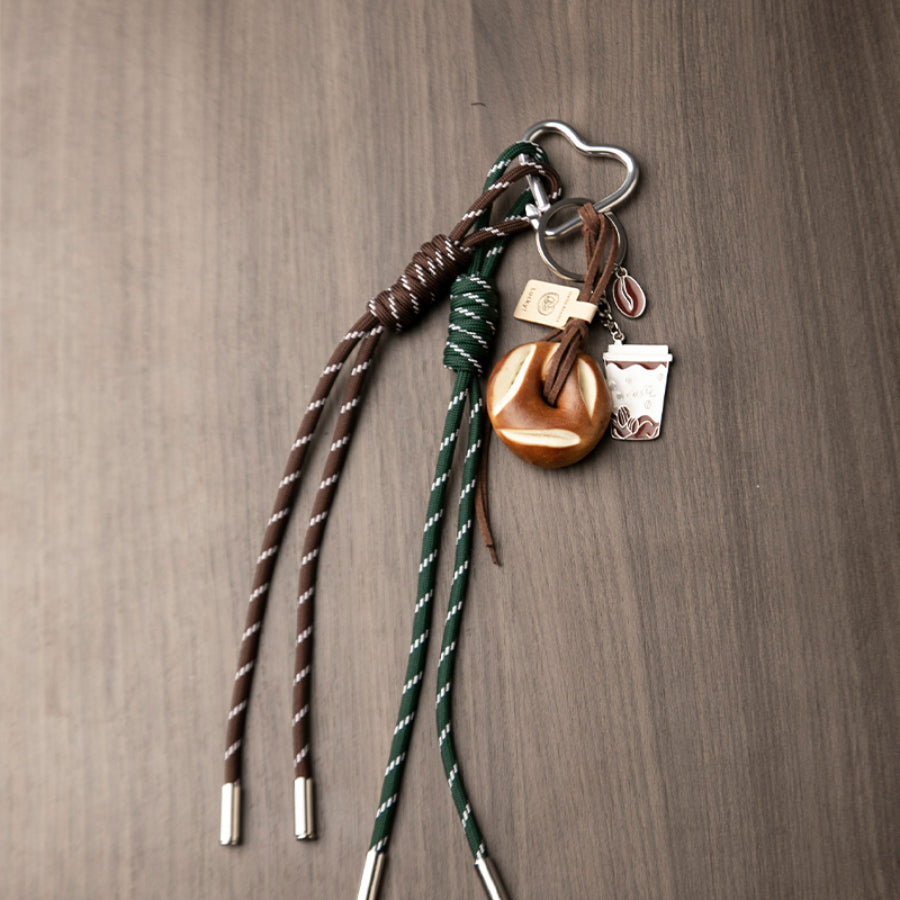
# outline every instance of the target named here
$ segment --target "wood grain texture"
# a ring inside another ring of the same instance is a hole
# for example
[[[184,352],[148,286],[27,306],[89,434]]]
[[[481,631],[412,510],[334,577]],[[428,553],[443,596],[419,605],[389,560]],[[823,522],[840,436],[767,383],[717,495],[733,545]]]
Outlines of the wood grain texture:
[[[649,292],[649,314],[625,330],[635,342],[669,342],[675,354],[662,439],[646,446],[609,442],[574,470],[534,471],[496,444],[492,458],[492,511],[503,567],[477,552],[454,703],[460,758],[490,849],[514,898],[890,898],[900,894],[900,657],[899,346],[898,7],[876,0],[857,3],[571,2],[152,2],[3,0],[0,363],[3,443],[0,564],[3,603],[0,894],[18,898],[355,897],[405,664],[421,524],[450,378],[441,365],[444,312],[383,347],[322,555],[317,626],[314,728],[321,840],[302,846],[292,837],[290,689],[298,531],[295,524],[274,585],[246,741],[244,846],[226,851],[216,844],[224,719],[253,561],[289,442],[329,347],[426,238],[456,222],[497,153],[538,119],[563,117],[590,138],[626,146],[642,163],[641,190],[620,214],[630,237],[629,266]],[[430,713],[431,665],[382,897],[481,898],[442,775]],[[618,172],[546,142],[571,195],[602,193],[617,184]],[[500,277],[506,312],[526,278],[542,275],[530,242],[513,246]],[[497,350],[534,338],[535,330],[506,316]]]

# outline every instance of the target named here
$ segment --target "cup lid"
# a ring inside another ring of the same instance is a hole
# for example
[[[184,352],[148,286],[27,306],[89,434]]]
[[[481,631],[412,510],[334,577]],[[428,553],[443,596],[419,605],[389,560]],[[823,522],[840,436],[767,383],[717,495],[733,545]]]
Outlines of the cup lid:
[[[611,344],[603,355],[604,361],[615,362],[671,362],[673,358],[669,351],[668,345],[651,345],[629,344],[617,342]]]

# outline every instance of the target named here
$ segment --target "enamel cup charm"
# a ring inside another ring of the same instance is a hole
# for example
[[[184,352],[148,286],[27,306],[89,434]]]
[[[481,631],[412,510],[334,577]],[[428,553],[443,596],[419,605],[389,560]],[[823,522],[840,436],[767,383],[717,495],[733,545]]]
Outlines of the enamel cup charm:
[[[648,440],[658,438],[660,431],[668,369],[673,358],[666,345],[628,345],[615,341],[603,356],[612,397],[613,407],[611,430],[612,437],[621,440]]]

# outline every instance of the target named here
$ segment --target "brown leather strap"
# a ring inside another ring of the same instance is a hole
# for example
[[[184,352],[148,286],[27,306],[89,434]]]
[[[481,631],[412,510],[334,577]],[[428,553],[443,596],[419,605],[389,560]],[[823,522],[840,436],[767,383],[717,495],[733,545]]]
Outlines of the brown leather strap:
[[[494,564],[499,566],[500,564],[490,523],[490,516],[488,490],[489,452],[492,430],[488,428],[485,433],[475,490],[475,512],[483,542],[489,553]]]
[[[618,237],[607,217],[596,212],[590,203],[579,208],[582,225],[587,266],[579,301],[598,305],[605,291],[614,270],[618,253]],[[555,406],[562,389],[584,346],[588,333],[588,323],[582,319],[573,317],[569,319],[563,329],[552,332],[545,340],[559,340],[560,347],[551,359],[543,388],[544,399],[550,406]]]

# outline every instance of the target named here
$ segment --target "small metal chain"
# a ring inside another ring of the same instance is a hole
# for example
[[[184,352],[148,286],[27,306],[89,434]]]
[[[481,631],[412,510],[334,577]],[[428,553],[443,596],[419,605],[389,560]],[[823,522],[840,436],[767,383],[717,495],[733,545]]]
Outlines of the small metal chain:
[[[604,295],[597,304],[597,311],[596,318],[604,328],[606,328],[616,342],[625,342],[625,336],[620,327],[613,317],[611,309],[607,299]]]

